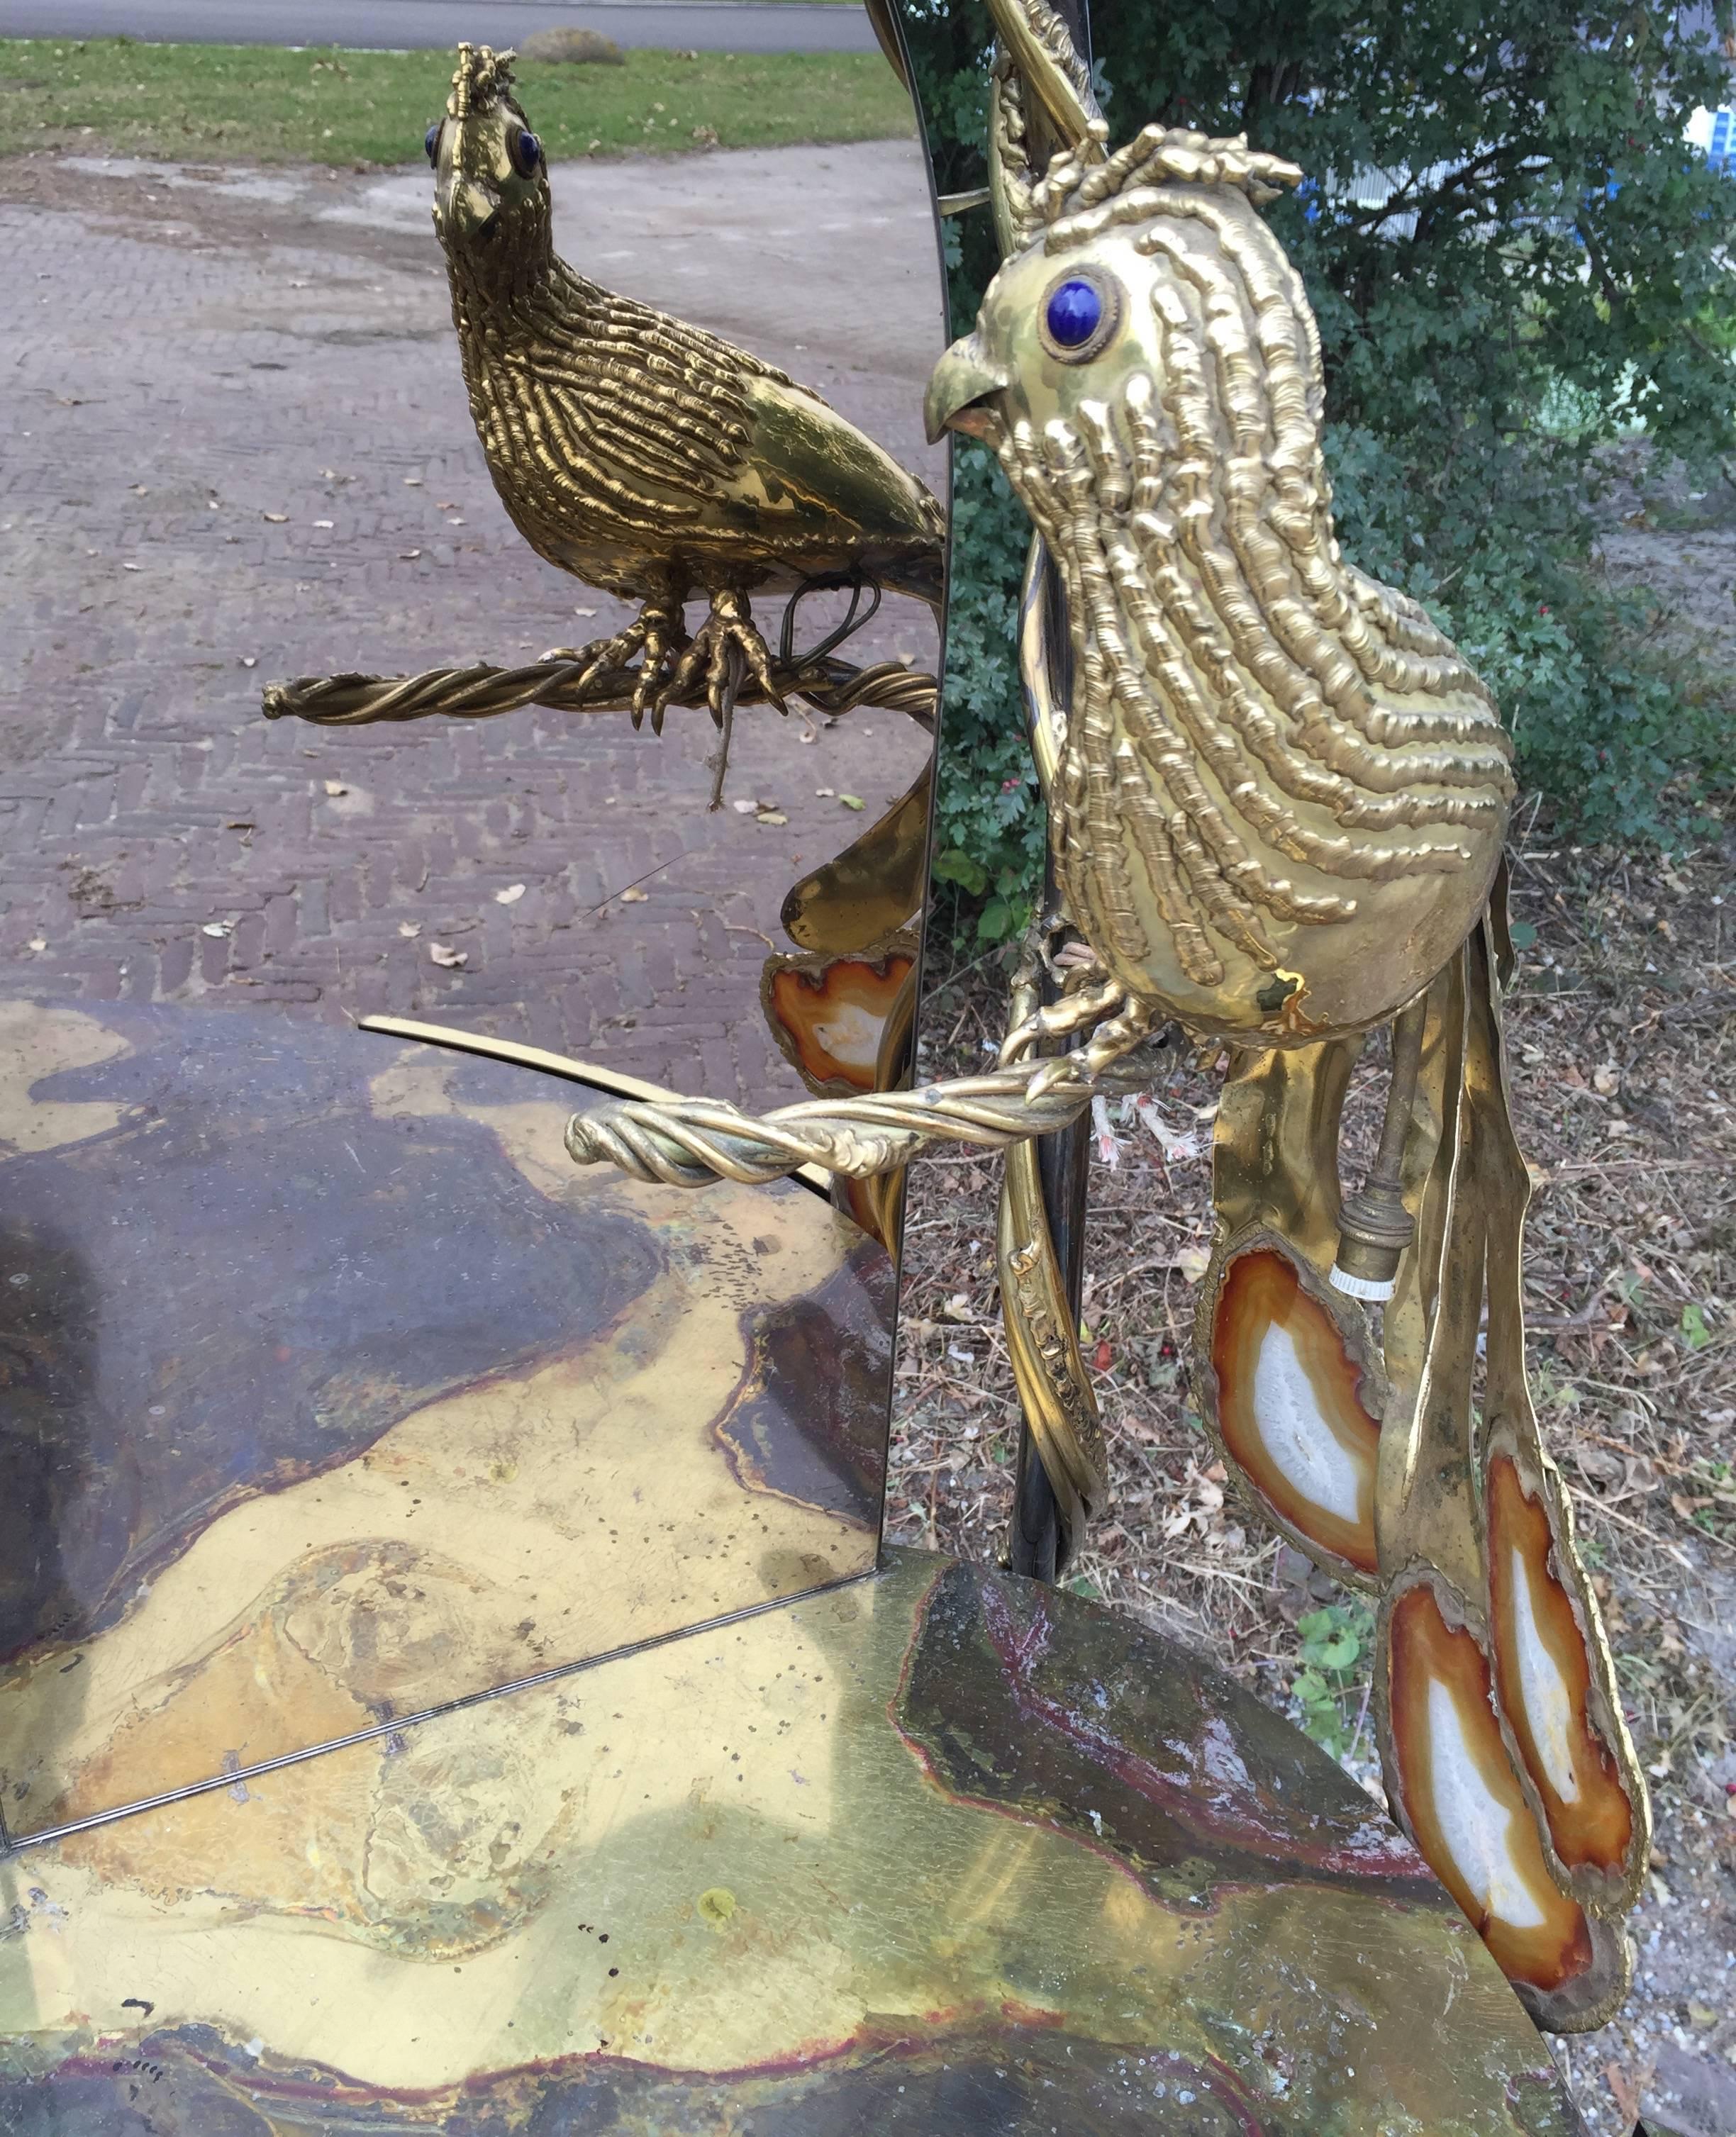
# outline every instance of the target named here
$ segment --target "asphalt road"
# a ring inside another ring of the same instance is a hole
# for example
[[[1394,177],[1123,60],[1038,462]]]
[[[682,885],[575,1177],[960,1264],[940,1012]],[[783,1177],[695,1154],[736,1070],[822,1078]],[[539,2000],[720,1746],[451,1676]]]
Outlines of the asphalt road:
[[[125,35],[151,41],[339,45],[358,49],[442,48],[467,37],[500,44],[520,41],[539,28],[563,25],[593,28],[625,46],[763,52],[780,51],[870,52],[878,49],[865,11],[856,6],[791,0],[753,5],[753,0],[584,0],[584,4],[562,4],[562,0],[0,0],[0,36],[70,37]]]

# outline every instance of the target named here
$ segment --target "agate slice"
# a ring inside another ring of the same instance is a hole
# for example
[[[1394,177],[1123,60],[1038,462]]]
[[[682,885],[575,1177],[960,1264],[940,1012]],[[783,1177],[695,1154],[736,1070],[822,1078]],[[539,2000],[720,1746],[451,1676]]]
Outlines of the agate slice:
[[[1490,1664],[1475,1633],[1463,1622],[1452,1622],[1426,1578],[1400,1591],[1387,1613],[1383,1654],[1389,1792],[1414,1840],[1539,2022],[1565,2031],[1600,2023],[1625,1993],[1630,1959],[1621,1932],[1592,1917],[1556,1884],[1495,1715]]]
[[[1594,1718],[1594,1682],[1587,1643],[1571,1596],[1557,1574],[1561,1563],[1542,1492],[1529,1491],[1513,1453],[1498,1451],[1487,1465],[1486,1501],[1491,1643],[1499,1701],[1529,1776],[1534,1784],[1557,1856],[1568,1875],[1588,1872],[1614,1896],[1626,1885],[1637,1823],[1615,1755]]]
[[[1222,1442],[1270,1517],[1334,1570],[1364,1581],[1377,1571],[1373,1506],[1379,1404],[1378,1378],[1336,1314],[1307,1288],[1295,1263],[1276,1244],[1262,1242],[1231,1254],[1212,1304],[1206,1400]]]
[[[778,955],[767,960],[762,979],[762,1000],[769,1025],[782,1052],[816,1096],[839,1096],[882,1088],[889,1026],[904,1016],[900,995],[914,971],[917,949],[907,937],[858,956]]]

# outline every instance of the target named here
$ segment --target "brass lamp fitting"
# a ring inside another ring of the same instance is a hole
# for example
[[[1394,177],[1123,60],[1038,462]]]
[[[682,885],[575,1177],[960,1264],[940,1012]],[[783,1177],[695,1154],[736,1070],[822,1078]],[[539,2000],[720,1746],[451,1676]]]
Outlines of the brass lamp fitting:
[[[1401,1176],[1404,1146],[1414,1105],[1421,1058],[1424,1010],[1420,1000],[1402,1011],[1392,1026],[1392,1068],[1379,1146],[1365,1185],[1344,1202],[1339,1219],[1339,1242],[1329,1281],[1336,1290],[1370,1302],[1382,1302],[1392,1297],[1400,1262],[1414,1239],[1414,1220],[1402,1202]]]
[[[1329,1279],[1336,1289],[1372,1302],[1385,1302],[1393,1295],[1399,1263],[1414,1236],[1414,1222],[1403,1204],[1397,1181],[1372,1175],[1365,1186],[1344,1204],[1340,1217],[1339,1248]]]

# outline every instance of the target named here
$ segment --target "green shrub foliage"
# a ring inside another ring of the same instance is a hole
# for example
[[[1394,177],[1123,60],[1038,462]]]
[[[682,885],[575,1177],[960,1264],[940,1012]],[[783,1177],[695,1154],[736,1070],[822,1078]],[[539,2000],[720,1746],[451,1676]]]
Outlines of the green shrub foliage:
[[[1094,15],[1100,90],[1118,142],[1152,120],[1234,134],[1296,161],[1309,183],[1268,212],[1308,285],[1321,326],[1328,391],[1327,449],[1343,548],[1359,565],[1422,599],[1495,687],[1519,745],[1522,780],[1542,793],[1562,831],[1583,838],[1668,840],[1691,831],[1732,777],[1729,708],[1719,683],[1650,646],[1638,603],[1617,598],[1590,568],[1596,448],[1642,426],[1660,459],[1680,458],[1714,481],[1736,444],[1736,294],[1724,256],[1736,231],[1736,179],[1715,173],[1684,138],[1692,110],[1731,100],[1728,66],[1690,12],[1639,1],[1619,11],[1527,0],[1412,0],[1402,8],[1359,0],[1100,0]],[[955,553],[939,843],[941,873],[971,901],[983,937],[1004,934],[1027,907],[1041,853],[1036,796],[1022,751],[1011,619],[1026,529],[982,450],[961,443],[955,455]],[[940,191],[962,192],[985,183],[982,0],[931,0],[911,36]],[[967,330],[995,260],[986,210],[945,226],[953,331]]]

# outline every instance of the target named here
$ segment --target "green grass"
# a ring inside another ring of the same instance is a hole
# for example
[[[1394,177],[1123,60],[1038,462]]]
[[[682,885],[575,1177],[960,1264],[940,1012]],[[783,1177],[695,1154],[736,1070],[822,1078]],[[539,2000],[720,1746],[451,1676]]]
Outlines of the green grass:
[[[395,54],[310,48],[0,39],[0,155],[51,148],[99,148],[169,159],[388,165],[419,157],[427,124],[443,110],[454,60],[441,51]],[[551,157],[649,149],[666,153],[706,145],[752,147],[905,137],[914,129],[908,99],[879,55],[697,55],[632,50],[622,66],[522,64],[519,93]]]

